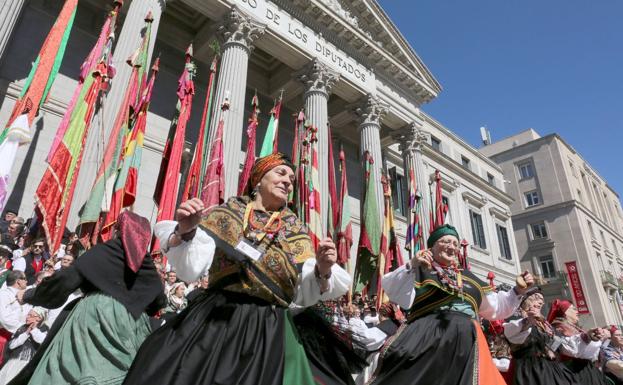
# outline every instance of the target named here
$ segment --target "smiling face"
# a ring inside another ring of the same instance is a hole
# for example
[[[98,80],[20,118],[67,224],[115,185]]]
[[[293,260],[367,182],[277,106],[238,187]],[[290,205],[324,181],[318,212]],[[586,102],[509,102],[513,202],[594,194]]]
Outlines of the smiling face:
[[[277,210],[287,204],[288,196],[293,189],[294,177],[294,171],[289,167],[285,165],[279,165],[267,172],[260,181],[258,192],[258,196],[265,208],[271,211]]]
[[[616,347],[623,347],[623,333],[622,331],[617,329],[611,336],[611,344],[615,346]]]
[[[452,235],[445,235],[436,241],[432,248],[433,256],[434,260],[438,263],[445,265],[449,265],[453,263],[456,259],[458,254],[459,248],[459,240]]]

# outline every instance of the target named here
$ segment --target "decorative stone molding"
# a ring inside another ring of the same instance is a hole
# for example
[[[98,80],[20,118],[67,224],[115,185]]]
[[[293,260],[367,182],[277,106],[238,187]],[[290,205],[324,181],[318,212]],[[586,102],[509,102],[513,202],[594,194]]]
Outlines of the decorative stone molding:
[[[243,47],[250,51],[253,49],[253,42],[265,33],[266,26],[253,20],[245,15],[235,6],[228,12],[222,24],[217,30],[217,34],[222,41],[224,49],[228,45],[238,45]]]
[[[386,114],[389,109],[389,105],[380,100],[378,97],[369,94],[363,98],[363,99],[359,104],[354,106],[354,112],[362,118],[361,125],[365,125],[370,124],[376,125],[380,127],[380,123],[382,116]]]
[[[489,210],[490,214],[494,217],[499,219],[502,221],[506,222],[511,216],[511,212],[508,210],[503,210],[497,207],[490,207]]]
[[[353,15],[346,4],[343,4],[343,1],[337,0],[320,0],[320,2],[324,4],[352,26],[368,37],[368,38],[381,46],[384,45],[374,38],[372,34],[361,26],[357,17]]]
[[[321,93],[328,97],[333,87],[340,79],[340,75],[321,62],[317,59],[314,59],[302,69],[294,74],[295,79],[296,78],[304,84],[306,88],[306,94],[311,93]]]
[[[401,129],[392,132],[392,138],[399,143],[399,148],[401,152],[416,151],[421,151],[423,145],[429,141],[430,135],[429,133],[422,129],[422,124],[418,121],[413,121]]]
[[[455,179],[447,176],[448,175],[444,175],[441,177],[442,189],[450,193],[454,192],[455,190],[461,186],[461,183]],[[435,172],[434,172],[429,175],[429,184],[435,185],[436,180]]]
[[[479,194],[474,193],[470,191],[464,191],[462,194],[463,199],[477,208],[481,208],[486,204],[488,200],[486,197]]]

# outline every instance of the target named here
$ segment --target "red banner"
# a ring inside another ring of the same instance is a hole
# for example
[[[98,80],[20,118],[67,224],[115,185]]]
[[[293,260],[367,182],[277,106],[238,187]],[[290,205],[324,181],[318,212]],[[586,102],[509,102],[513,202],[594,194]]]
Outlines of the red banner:
[[[580,314],[588,314],[589,312],[588,306],[586,302],[585,297],[579,275],[576,262],[574,261],[572,262],[567,262],[565,263],[569,277],[570,284],[573,294],[578,312]]]

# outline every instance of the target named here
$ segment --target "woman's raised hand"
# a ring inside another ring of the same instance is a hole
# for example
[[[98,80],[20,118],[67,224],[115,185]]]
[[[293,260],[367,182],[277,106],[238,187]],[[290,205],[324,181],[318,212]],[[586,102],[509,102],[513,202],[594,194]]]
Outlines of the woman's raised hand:
[[[196,228],[201,220],[202,216],[204,215],[205,207],[201,199],[197,198],[194,198],[181,203],[176,212],[176,219],[179,224],[179,228],[178,230],[181,235],[189,232]]]
[[[316,257],[316,261],[319,273],[323,275],[329,274],[333,265],[337,262],[337,252],[336,247],[334,243],[331,238],[327,237],[319,243],[318,251]]]
[[[415,256],[411,261],[411,266],[417,266],[419,265],[423,267],[428,270],[432,269],[432,265],[433,257],[432,251],[429,249],[425,249],[417,252]]]

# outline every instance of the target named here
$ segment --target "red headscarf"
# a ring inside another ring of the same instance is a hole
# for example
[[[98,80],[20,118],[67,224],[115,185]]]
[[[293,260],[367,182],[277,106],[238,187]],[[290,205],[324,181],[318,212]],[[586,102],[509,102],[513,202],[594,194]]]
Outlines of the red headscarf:
[[[296,171],[294,166],[291,162],[287,155],[279,152],[257,159],[253,166],[247,187],[247,193],[250,194],[255,187],[259,184],[264,175],[274,168],[281,165],[285,165],[289,167],[294,171]]]
[[[553,320],[557,318],[564,317],[566,312],[572,305],[572,303],[566,300],[555,299],[553,302],[547,317],[547,321],[551,324]]]

